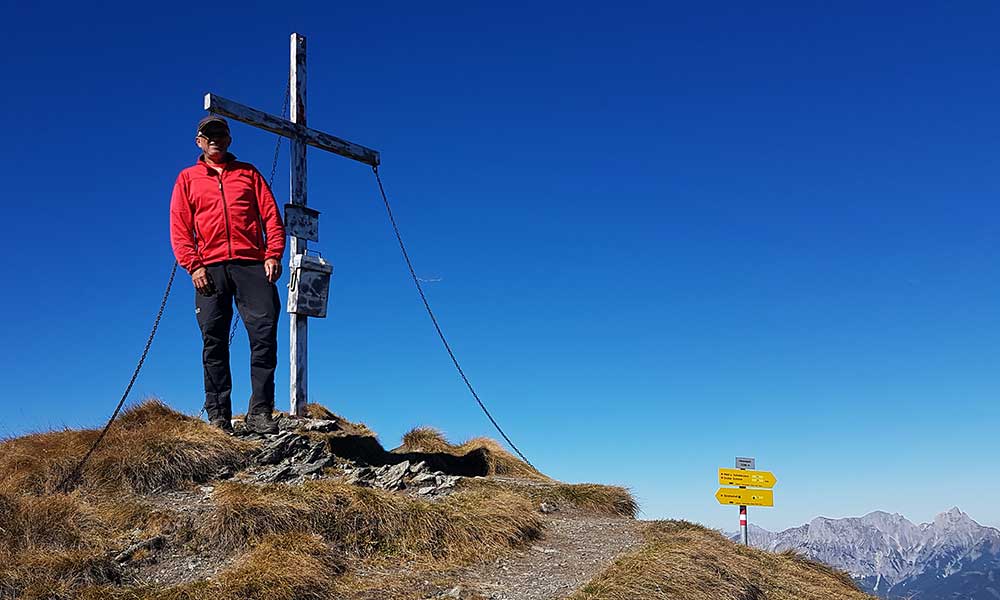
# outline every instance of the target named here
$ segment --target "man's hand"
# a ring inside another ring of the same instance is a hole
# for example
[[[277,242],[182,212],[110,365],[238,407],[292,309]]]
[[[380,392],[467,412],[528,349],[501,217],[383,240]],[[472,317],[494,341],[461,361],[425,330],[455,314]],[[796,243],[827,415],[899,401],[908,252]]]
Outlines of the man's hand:
[[[264,264],[265,274],[269,282],[274,283],[280,278],[282,271],[282,267],[279,261],[273,258],[270,258],[265,260]]]
[[[214,287],[205,267],[201,267],[192,272],[191,276],[195,289],[201,294],[207,296],[214,294]]]

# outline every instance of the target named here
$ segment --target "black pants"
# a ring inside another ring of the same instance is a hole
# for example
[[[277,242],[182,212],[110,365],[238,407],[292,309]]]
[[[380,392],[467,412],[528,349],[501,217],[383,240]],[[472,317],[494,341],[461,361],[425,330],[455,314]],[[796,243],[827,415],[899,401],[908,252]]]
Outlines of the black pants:
[[[270,412],[274,409],[274,375],[277,359],[277,326],[280,304],[276,286],[266,279],[263,263],[254,261],[230,261],[206,266],[208,273],[214,284],[215,293],[208,297],[195,291],[196,316],[201,330],[204,344],[203,357],[205,389],[205,408],[209,419],[232,418],[231,390],[232,382],[229,359],[229,339],[234,299],[247,331],[251,348],[250,370],[252,390],[248,414]]]

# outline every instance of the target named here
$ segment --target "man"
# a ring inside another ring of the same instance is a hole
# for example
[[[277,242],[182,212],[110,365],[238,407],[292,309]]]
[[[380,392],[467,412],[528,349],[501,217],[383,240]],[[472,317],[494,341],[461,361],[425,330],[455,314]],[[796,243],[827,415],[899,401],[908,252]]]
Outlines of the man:
[[[253,165],[238,161],[228,150],[232,140],[228,123],[221,117],[210,115],[199,121],[195,143],[203,151],[196,164],[181,171],[173,189],[170,211],[171,244],[177,261],[191,276],[195,289],[195,313],[202,333],[205,394],[205,407],[210,423],[224,430],[232,431],[231,380],[228,337],[232,319],[234,300],[246,327],[250,341],[252,394],[246,420],[247,429],[259,433],[277,433],[277,426],[272,417],[274,406],[274,375],[277,359],[277,325],[280,303],[275,283],[281,275],[281,261],[285,244],[285,232],[279,209],[266,181]]]

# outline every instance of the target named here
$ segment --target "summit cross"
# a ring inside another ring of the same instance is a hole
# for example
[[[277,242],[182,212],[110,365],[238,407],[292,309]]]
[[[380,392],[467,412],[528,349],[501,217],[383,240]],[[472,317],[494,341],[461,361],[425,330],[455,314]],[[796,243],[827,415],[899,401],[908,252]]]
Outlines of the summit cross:
[[[290,139],[290,204],[305,208],[307,202],[306,171],[306,147],[312,146],[376,167],[381,160],[377,151],[306,126],[305,100],[306,96],[306,38],[294,32],[291,36],[289,86],[290,114],[288,120],[252,108],[210,93],[204,96],[204,109],[212,113],[222,115]],[[290,311],[290,414],[303,417],[308,401],[308,316]],[[306,254],[307,239],[290,233],[290,246],[289,275],[296,255]]]

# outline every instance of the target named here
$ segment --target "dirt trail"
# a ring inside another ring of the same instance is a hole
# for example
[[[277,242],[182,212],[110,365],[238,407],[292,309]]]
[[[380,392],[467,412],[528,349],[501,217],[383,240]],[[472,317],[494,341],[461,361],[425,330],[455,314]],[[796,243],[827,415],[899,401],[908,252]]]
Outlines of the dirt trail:
[[[553,600],[567,597],[594,577],[621,555],[637,547],[640,543],[639,529],[642,522],[627,518],[592,514],[575,510],[563,510],[547,516],[543,537],[532,545],[509,556],[464,570],[457,578],[464,589],[477,592],[483,597],[493,600]]]

